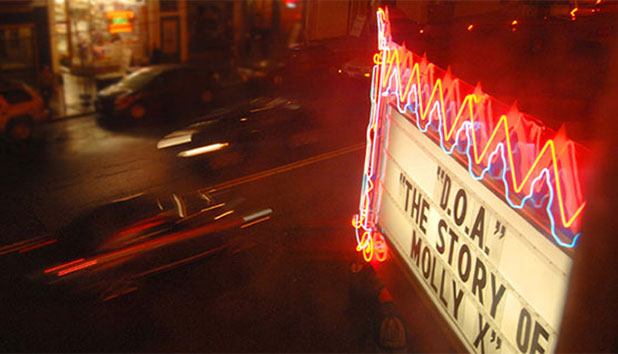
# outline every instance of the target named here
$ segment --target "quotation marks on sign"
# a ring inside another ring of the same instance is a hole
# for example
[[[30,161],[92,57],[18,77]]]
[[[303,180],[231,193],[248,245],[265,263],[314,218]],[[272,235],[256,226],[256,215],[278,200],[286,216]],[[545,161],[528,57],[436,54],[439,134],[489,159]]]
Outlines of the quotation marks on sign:
[[[498,336],[496,336],[496,332],[493,330],[492,329],[491,341],[489,342],[494,343],[495,341],[496,345],[495,349],[498,350],[501,348],[501,343],[502,341],[500,337]]]
[[[501,222],[497,220],[496,223],[494,233],[494,235],[496,235],[500,234],[499,238],[502,239],[505,235],[506,228],[505,226],[501,224]]]

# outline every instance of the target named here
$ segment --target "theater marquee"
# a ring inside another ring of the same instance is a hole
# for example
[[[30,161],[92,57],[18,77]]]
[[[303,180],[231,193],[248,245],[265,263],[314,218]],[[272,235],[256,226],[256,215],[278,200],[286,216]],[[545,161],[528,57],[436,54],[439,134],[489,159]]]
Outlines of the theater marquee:
[[[363,188],[358,215],[354,219],[359,250],[369,262],[388,260],[387,244],[416,277],[437,308],[468,350],[475,352],[506,352],[537,353],[550,352],[555,349],[561,324],[572,263],[572,253],[580,234],[581,215],[585,205],[576,166],[584,150],[560,132],[553,132],[533,118],[497,102],[477,87],[471,86],[391,41],[388,11],[378,10],[378,52],[375,56],[371,96],[372,110],[367,132],[367,145]]]

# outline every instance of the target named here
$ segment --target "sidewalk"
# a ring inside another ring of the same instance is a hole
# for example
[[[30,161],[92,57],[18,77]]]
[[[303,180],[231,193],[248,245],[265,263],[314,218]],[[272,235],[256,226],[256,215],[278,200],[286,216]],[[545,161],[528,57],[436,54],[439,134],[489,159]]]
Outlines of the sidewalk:
[[[333,37],[314,41],[314,43],[320,43],[327,47],[336,53],[350,53],[356,55],[362,55],[369,52],[377,52],[377,41],[373,37],[363,36],[359,37],[353,36],[340,36],[338,37]]]
[[[96,85],[93,77],[83,76],[79,76],[66,72],[62,72],[62,82],[57,87],[50,101],[51,121],[64,118],[79,116],[94,113],[94,100],[96,96]]]

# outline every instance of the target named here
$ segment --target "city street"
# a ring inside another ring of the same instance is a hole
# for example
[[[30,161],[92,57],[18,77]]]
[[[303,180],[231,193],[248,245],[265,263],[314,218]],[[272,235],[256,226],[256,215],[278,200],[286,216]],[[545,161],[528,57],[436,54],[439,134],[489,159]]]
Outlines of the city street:
[[[100,125],[94,115],[55,122],[40,127],[32,144],[7,150],[2,157],[4,161],[2,203],[3,245],[11,245],[33,237],[53,232],[88,208],[141,192],[184,192],[216,188],[245,199],[248,207],[273,209],[272,218],[235,235],[236,247],[231,251],[210,255],[136,281],[136,291],[102,303],[85,302],[69,297],[53,295],[44,288],[25,281],[22,274],[28,257],[46,252],[45,247],[25,253],[5,253],[1,259],[5,268],[0,309],[3,319],[0,348],[6,351],[104,351],[315,352],[373,352],[377,350],[375,333],[381,317],[376,303],[350,296],[350,264],[356,259],[354,232],[349,222],[358,205],[364,149],[364,134],[368,106],[334,90],[306,100],[321,133],[319,141],[308,149],[256,156],[246,163],[214,170],[155,149],[157,141],[180,123],[110,130]],[[339,106],[326,110],[333,95],[338,95]],[[423,350],[423,341],[413,344],[417,350]],[[364,85],[357,85],[360,96]]]
[[[366,338],[359,338],[365,329],[357,327],[347,301],[347,268],[354,255],[352,235],[348,220],[355,208],[357,184],[345,183],[360,174],[360,168],[349,168],[338,176],[320,172],[340,164],[360,166],[362,155],[360,148],[349,153],[292,171],[276,174],[236,188],[232,192],[276,211],[272,219],[243,235],[249,250],[235,255],[225,254],[202,260],[146,281],[137,292],[104,304],[82,304],[70,302],[48,302],[44,294],[32,294],[32,300],[21,304],[5,292],[3,303],[12,309],[4,321],[12,325],[5,328],[6,350],[35,351],[53,350],[104,351],[307,351],[339,351],[352,352],[371,351],[371,333],[366,333]],[[19,338],[29,338],[22,343]]]

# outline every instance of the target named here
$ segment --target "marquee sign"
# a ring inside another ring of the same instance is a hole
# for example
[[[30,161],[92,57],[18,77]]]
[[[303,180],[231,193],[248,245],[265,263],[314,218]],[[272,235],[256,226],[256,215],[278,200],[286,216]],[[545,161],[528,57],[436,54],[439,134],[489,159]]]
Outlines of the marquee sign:
[[[383,261],[388,258],[387,243],[402,258],[465,346],[472,352],[512,352],[531,353],[553,351],[557,341],[572,262],[572,250],[580,236],[581,218],[585,203],[578,173],[578,162],[586,150],[567,138],[564,131],[554,132],[536,119],[498,102],[482,91],[479,85],[471,86],[391,40],[388,10],[377,11],[379,53],[374,56],[371,96],[372,107],[368,129],[363,185],[358,215],[353,219],[358,247],[367,261]]]

